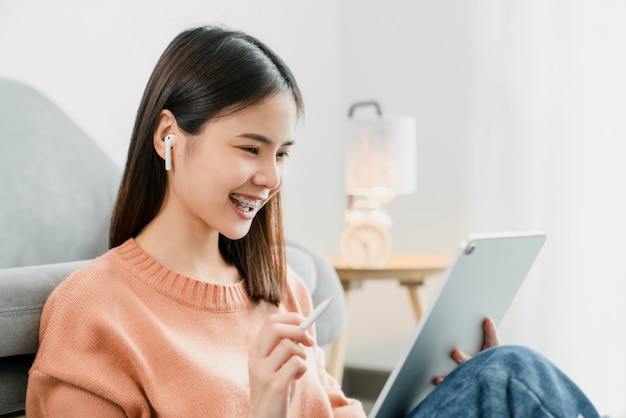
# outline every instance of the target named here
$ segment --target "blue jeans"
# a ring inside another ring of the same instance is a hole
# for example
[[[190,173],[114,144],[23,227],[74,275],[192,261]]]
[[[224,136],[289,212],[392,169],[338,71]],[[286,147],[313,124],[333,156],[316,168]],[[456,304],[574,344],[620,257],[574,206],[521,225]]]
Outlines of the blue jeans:
[[[513,346],[501,346],[485,350],[457,368],[449,375],[408,415],[409,418],[424,417],[557,417],[577,418],[581,415],[586,418],[600,417],[595,408],[583,393],[567,376],[541,355],[525,347]]]

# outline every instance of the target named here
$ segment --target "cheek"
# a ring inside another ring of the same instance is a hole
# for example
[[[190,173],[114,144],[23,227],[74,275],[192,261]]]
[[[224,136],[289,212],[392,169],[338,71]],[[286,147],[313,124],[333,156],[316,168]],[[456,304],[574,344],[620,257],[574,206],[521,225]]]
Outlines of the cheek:
[[[278,172],[281,182],[281,188],[284,184],[284,183],[287,179],[287,164],[283,162],[283,163],[280,164],[278,168]]]

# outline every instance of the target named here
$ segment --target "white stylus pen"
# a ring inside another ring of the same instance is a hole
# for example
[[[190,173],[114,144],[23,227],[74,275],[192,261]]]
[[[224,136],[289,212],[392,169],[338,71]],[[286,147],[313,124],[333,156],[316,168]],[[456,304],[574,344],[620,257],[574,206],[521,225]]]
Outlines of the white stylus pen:
[[[314,323],[326,310],[334,298],[335,297],[330,297],[319,304],[308,317],[305,318],[299,326],[303,329],[307,329],[314,324]]]

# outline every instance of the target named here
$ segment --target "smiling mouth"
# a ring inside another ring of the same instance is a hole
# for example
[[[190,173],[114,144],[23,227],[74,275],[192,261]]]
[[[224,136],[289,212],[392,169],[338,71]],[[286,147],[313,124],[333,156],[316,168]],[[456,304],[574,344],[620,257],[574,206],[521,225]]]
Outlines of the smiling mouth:
[[[252,200],[246,199],[241,196],[234,194],[230,194],[229,196],[236,208],[246,213],[251,212],[260,208],[261,204],[261,200]]]

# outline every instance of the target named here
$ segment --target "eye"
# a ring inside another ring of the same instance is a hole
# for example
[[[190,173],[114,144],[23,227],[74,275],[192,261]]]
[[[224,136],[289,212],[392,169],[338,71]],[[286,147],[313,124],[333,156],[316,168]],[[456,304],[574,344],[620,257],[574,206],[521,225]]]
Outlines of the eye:
[[[289,157],[290,155],[288,151],[282,151],[277,153],[277,158],[282,159],[290,158]]]
[[[253,155],[258,155],[259,151],[260,150],[256,147],[242,147],[241,149]]]

